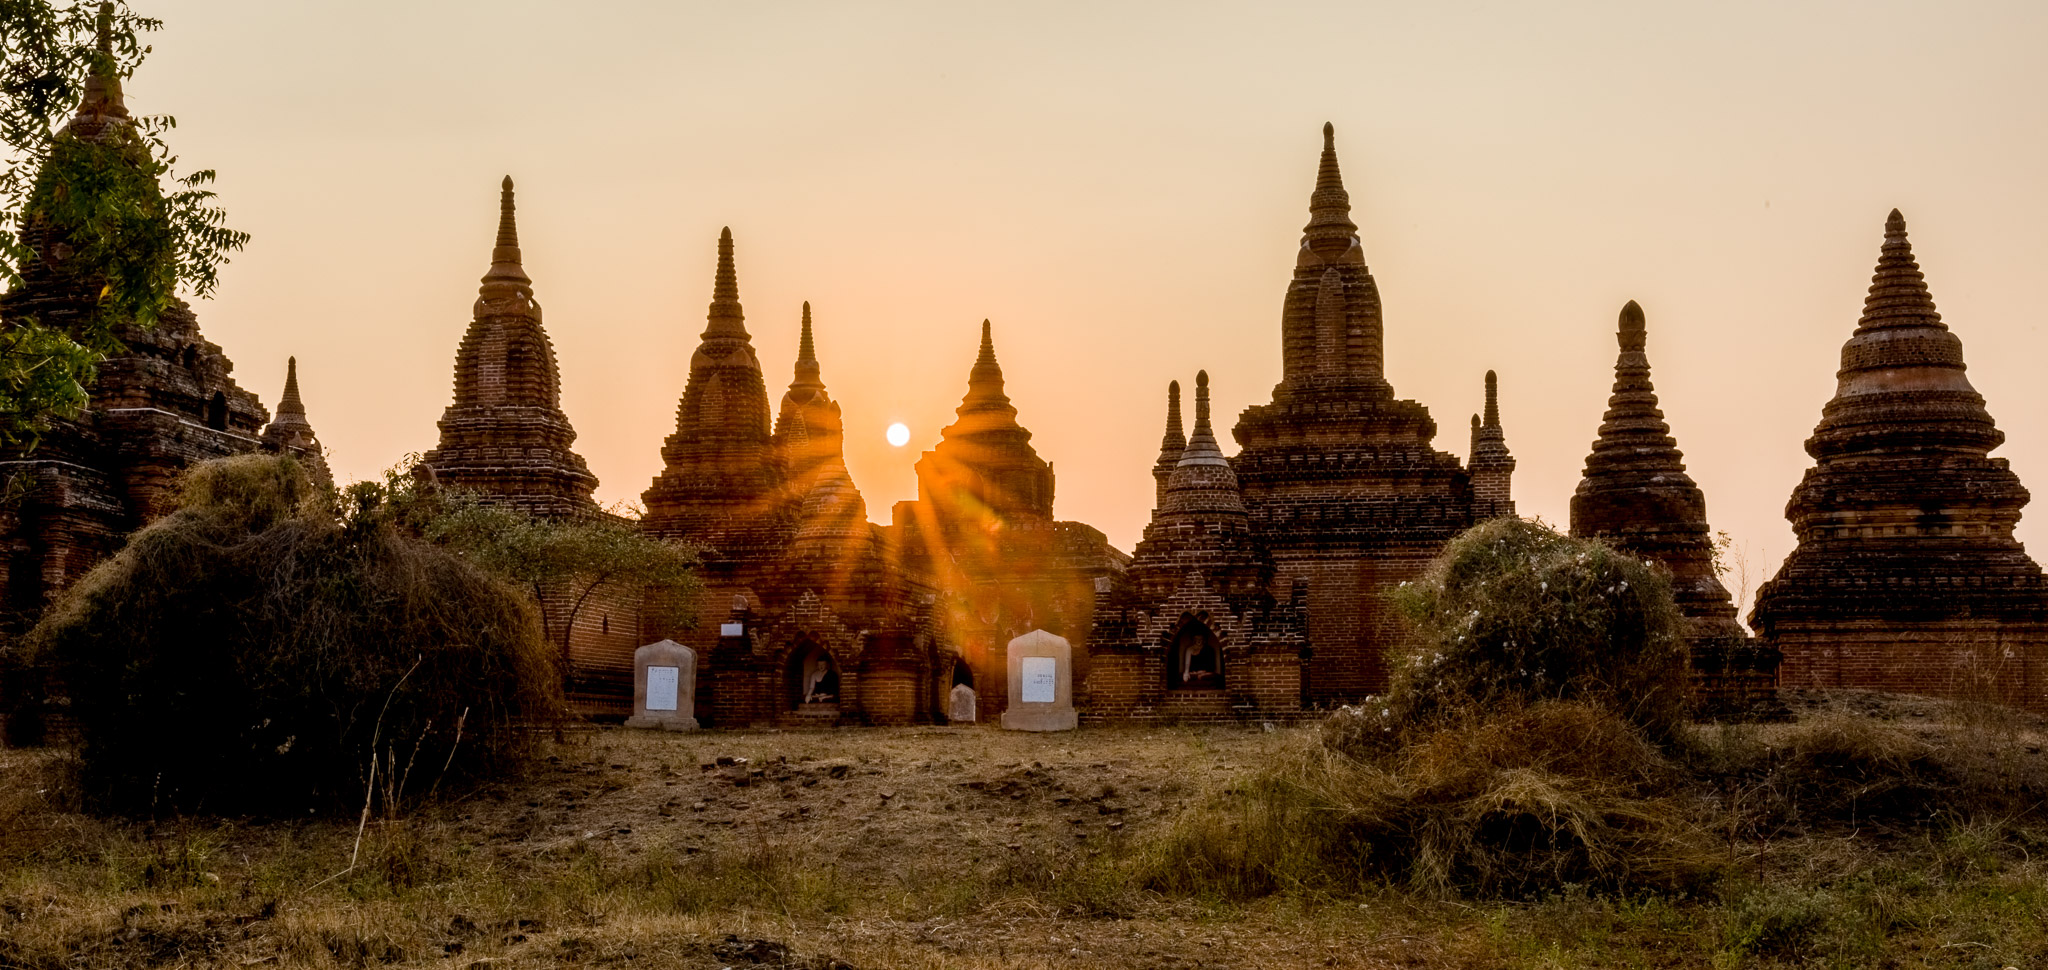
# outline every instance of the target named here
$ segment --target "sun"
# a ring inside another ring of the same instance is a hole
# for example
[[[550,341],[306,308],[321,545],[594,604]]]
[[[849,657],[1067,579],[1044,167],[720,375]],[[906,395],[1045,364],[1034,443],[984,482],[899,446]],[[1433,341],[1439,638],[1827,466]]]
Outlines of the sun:
[[[899,421],[890,425],[886,431],[886,438],[892,446],[901,447],[908,443],[910,435],[908,427]]]

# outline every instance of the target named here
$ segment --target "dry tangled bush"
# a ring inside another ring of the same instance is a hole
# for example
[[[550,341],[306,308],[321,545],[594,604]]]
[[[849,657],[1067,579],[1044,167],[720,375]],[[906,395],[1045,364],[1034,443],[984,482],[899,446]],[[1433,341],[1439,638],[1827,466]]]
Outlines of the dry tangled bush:
[[[1572,884],[1615,890],[1692,888],[1711,876],[1719,863],[1702,831],[1691,823],[1672,782],[1677,770],[1638,731],[1608,711],[1578,703],[1546,702],[1494,716],[1441,725],[1402,748],[1364,759],[1342,753],[1311,734],[1279,761],[1186,816],[1145,861],[1144,882],[1163,891],[1252,895],[1299,889],[1343,892],[1371,883],[1400,883],[1434,895],[1524,895]]]
[[[453,555],[395,528],[370,508],[342,520],[289,457],[245,456],[199,465],[187,478],[182,509],[137,533],[127,547],[72,588],[31,636],[32,659],[69,698],[80,735],[83,792],[94,806],[117,811],[297,812],[361,805],[368,787],[389,803],[420,794],[439,783],[495,773],[519,764],[532,750],[535,728],[549,727],[560,712],[559,673],[525,598]]]
[[[1547,700],[1580,701],[1611,710],[1661,744],[1675,737],[1685,722],[1686,648],[1668,580],[1661,571],[1595,540],[1573,539],[1532,521],[1509,518],[1478,525],[1451,542],[1420,579],[1403,586],[1395,596],[1415,631],[1408,646],[1393,657],[1390,690],[1376,703],[1393,735],[1487,712],[1507,710]]]

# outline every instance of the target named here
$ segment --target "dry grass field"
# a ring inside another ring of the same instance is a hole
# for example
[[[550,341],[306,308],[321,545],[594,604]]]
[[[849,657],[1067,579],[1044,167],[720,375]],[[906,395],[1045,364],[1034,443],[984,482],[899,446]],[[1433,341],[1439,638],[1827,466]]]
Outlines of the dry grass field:
[[[1232,790],[1313,743],[1312,729],[1172,728],[1028,735],[978,728],[664,734],[602,729],[571,733],[529,778],[359,825],[356,820],[94,819],[69,804],[63,751],[0,751],[0,968],[291,967],[1051,967],[2031,967],[2048,966],[2048,824],[2023,801],[2048,774],[2040,721],[1925,701],[1852,695],[1802,702],[1803,725],[1698,729],[1696,759],[1745,761],[1819,722],[1849,733],[1863,760],[1837,766],[1847,799],[1807,799],[1805,814],[1786,811],[1788,783],[1761,775],[1699,787],[1691,812],[1721,858],[1710,883],[1683,890],[1615,894],[1566,884],[1509,899],[1446,898],[1384,883],[1265,892],[1148,889],[1186,838],[1191,813],[1232,813]],[[1929,751],[1950,767],[1909,806],[1900,777],[1871,767],[1922,762]],[[1963,771],[2020,798],[1977,802],[1953,781]],[[1860,818],[1856,798],[1891,810]]]

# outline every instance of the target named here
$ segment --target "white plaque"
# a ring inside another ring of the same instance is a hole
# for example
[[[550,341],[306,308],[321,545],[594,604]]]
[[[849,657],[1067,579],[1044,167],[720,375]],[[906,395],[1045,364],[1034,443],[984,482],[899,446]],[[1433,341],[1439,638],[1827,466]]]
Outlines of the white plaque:
[[[743,624],[739,623],[722,623],[720,626],[720,637],[735,637],[743,635]]]
[[[1050,657],[1027,657],[1021,659],[1022,683],[1022,701],[1026,703],[1054,703],[1056,699],[1056,680],[1057,660]]]
[[[648,666],[646,670],[647,680],[646,709],[650,711],[675,711],[678,707],[678,692],[679,666]]]

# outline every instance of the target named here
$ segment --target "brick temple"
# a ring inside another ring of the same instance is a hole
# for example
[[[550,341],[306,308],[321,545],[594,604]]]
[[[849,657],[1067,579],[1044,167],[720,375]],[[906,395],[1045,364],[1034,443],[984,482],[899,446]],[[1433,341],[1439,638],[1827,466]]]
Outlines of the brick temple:
[[[1805,447],[1815,460],[1785,508],[1799,543],[1774,577],[1760,588],[1751,621],[1759,636],[1782,652],[1781,683],[1791,687],[1852,687],[1991,700],[2048,711],[2048,584],[2012,531],[2030,496],[2004,459],[1987,456],[2004,438],[1966,374],[1961,341],[1941,320],[1910,245],[1903,216],[1893,209],[1860,322],[1842,350],[1837,389]]]
[[[175,509],[179,476],[190,466],[210,459],[262,451],[291,453],[307,460],[316,478],[326,475],[316,438],[298,391],[295,359],[289,366],[277,420],[231,376],[234,366],[219,346],[205,339],[191,306],[175,298],[148,327],[130,319],[110,321],[121,347],[100,363],[85,410],[70,419],[54,419],[35,447],[0,450],[0,550],[0,638],[21,633],[35,622],[54,595],[121,547],[131,532]],[[22,239],[36,254],[21,267],[22,282],[0,299],[0,326],[36,325],[76,333],[95,315],[106,278],[102,270],[75,257],[70,228],[32,205],[23,218]],[[143,169],[151,164],[147,149],[126,106],[119,77],[100,69],[89,77],[77,112],[55,136],[54,152],[63,153],[67,144],[92,143]],[[32,196],[43,199],[64,189],[49,170],[39,174]],[[109,56],[108,11],[101,11],[99,50]]]
[[[1008,708],[1004,645],[1037,629],[1071,641],[1079,710],[1086,723],[1293,719],[1383,690],[1401,626],[1384,597],[1472,524],[1515,513],[1514,468],[1491,370],[1464,460],[1437,448],[1429,409],[1398,396],[1385,372],[1383,309],[1326,124],[1305,224],[1278,320],[1283,373],[1268,402],[1245,408],[1232,430],[1238,453],[1223,453],[1206,371],[1195,375],[1193,426],[1184,426],[1180,383],[1169,383],[1150,519],[1132,555],[1114,549],[1098,529],[1055,516],[1055,472],[1008,396],[992,323],[983,320],[956,418],[916,461],[917,494],[877,525],[844,460],[844,425],[815,344],[813,307],[795,312],[799,348],[778,402],[746,325],[733,233],[720,233],[707,316],[638,526],[649,536],[691,543],[704,557],[694,629],[658,629],[644,599],[664,590],[605,589],[569,620],[558,590],[539,590],[567,664],[571,705],[585,716],[622,717],[630,706],[632,649],[667,636],[697,652],[697,718],[710,726],[912,724],[946,721],[951,691],[973,688],[981,721]],[[1571,506],[1571,527],[1669,570],[1692,650],[1695,691],[1708,711],[1769,699],[1776,683],[1949,694],[2048,709],[2048,584],[2012,534],[2028,495],[2004,461],[1988,455],[2004,440],[1964,373],[1960,342],[1940,320],[1894,211],[1862,320],[1843,350],[1838,390],[1806,447],[1816,461],[1786,508],[1801,544],[1759,594],[1750,638],[1718,576],[1704,494],[1689,474],[1651,382],[1644,314],[1633,301],[1622,309],[1612,394]],[[102,365],[83,414],[54,422],[37,447],[0,454],[9,492],[0,509],[0,637],[25,630],[54,595],[174,503],[179,474],[200,460],[259,451],[297,454],[324,481],[328,472],[290,360],[275,418],[230,376],[233,364],[178,301],[150,328],[115,320],[122,348]],[[417,474],[550,520],[623,520],[601,508],[560,396],[561,374],[519,246],[513,185],[504,179],[489,263],[454,361],[453,398]],[[0,326],[79,327],[95,313],[101,273],[73,258],[66,227],[31,209],[22,234],[36,255],[0,303]],[[57,143],[113,146],[141,165],[148,159],[115,77],[97,73]]]

